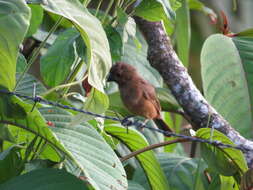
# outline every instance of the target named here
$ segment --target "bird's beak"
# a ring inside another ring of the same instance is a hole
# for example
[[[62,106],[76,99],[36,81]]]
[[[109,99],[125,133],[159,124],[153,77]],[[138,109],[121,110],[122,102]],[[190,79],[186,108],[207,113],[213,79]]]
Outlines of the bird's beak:
[[[110,72],[107,77],[107,82],[109,82],[114,81],[114,80],[113,76]]]

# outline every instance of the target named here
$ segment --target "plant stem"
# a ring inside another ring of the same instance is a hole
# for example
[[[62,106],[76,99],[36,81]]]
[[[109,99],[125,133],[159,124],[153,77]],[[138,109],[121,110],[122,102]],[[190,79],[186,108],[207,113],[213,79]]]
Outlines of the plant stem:
[[[102,20],[102,24],[104,24],[107,16],[108,16],[108,14],[113,4],[114,0],[110,0],[110,1],[107,8],[105,12],[105,14]]]
[[[97,18],[97,15],[101,6],[103,0],[99,0],[99,1],[98,5],[96,9],[95,15]]]
[[[128,1],[124,4],[126,4],[123,9],[125,12],[129,6],[133,3],[135,2],[135,0],[131,0],[129,1]]]
[[[133,157],[137,156],[137,155],[147,151],[152,150],[156,148],[158,148],[164,146],[169,145],[180,142],[186,142],[190,141],[188,139],[179,138],[177,139],[172,140],[168,141],[167,141],[160,143],[154,144],[138,150],[131,153],[121,158],[120,161],[123,162]]]
[[[14,91],[15,91],[22,80],[24,76],[28,71],[31,66],[37,58],[39,56],[40,52],[41,49],[45,46],[46,42],[48,39],[53,33],[57,28],[62,20],[64,18],[61,16],[54,25],[49,32],[45,39],[42,41],[40,45],[33,54],[31,58],[29,60],[27,65],[26,66],[24,70],[21,74],[18,80],[14,89]]]
[[[60,85],[53,88],[42,94],[42,96],[45,96],[49,94],[54,91],[58,90],[59,89],[68,87],[81,83],[87,76],[86,74],[83,78],[77,81],[66,84]]]
[[[80,70],[80,69],[84,62],[80,59],[76,61],[78,61],[78,63],[74,70],[70,75],[68,81],[67,79],[66,83],[70,83],[73,82],[73,81],[75,78],[77,74]],[[67,86],[64,90],[63,88],[63,95],[68,92],[68,91],[70,87],[69,85],[68,88]]]

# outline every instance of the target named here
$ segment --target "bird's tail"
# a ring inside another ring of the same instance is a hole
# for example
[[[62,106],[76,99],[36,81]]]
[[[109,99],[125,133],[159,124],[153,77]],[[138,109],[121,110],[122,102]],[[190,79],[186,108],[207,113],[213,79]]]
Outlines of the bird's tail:
[[[162,119],[158,118],[153,120],[159,129],[169,132],[173,132],[173,131]]]

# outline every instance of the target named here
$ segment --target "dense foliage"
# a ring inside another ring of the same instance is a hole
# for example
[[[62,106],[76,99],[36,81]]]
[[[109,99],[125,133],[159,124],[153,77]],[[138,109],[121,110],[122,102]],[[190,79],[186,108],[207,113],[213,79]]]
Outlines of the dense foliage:
[[[189,64],[189,52],[191,37],[190,10],[200,11],[203,15],[216,18],[215,12],[197,0],[144,0],[140,1],[128,0],[93,1],[85,0],[0,0],[0,90],[15,92],[32,97],[36,95],[48,100],[99,114],[122,118],[131,114],[123,107],[116,84],[106,84],[106,77],[113,63],[122,60],[135,66],[140,74],[156,87],[165,120],[178,134],[181,130],[183,117],[178,112],[181,108],[163,83],[162,77],[147,61],[147,43],[137,28],[133,16],[138,16],[150,21],[162,21],[167,34],[173,39],[177,52],[186,68]],[[0,190],[27,189],[63,189],[94,189],[98,190],[145,189],[169,190],[174,189],[239,189],[241,182],[243,187],[248,187],[243,176],[248,169],[245,159],[241,151],[227,148],[223,149],[205,144],[200,144],[200,151],[194,159],[188,156],[189,152],[182,144],[176,143],[144,152],[131,159],[123,159],[132,152],[160,142],[174,140],[148,129],[142,130],[136,127],[126,129],[118,122],[83,114],[76,111],[34,102],[1,92],[0,97]],[[250,138],[253,118],[253,78],[252,61],[253,33],[251,29],[232,35],[231,33],[211,35],[204,43],[201,53],[201,75],[203,83],[203,92],[206,98],[227,121],[245,137]],[[195,135],[199,138],[217,140],[226,144],[234,144],[228,138],[219,132],[205,128],[197,131]],[[156,127],[152,121],[146,124],[151,127]]]

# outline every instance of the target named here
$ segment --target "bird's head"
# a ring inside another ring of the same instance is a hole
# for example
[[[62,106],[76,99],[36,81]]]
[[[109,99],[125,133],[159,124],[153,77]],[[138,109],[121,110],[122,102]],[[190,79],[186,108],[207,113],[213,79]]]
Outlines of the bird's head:
[[[113,81],[121,85],[130,80],[136,75],[138,75],[135,68],[132,66],[123,62],[118,62],[112,66],[109,73],[107,80],[108,82]]]

